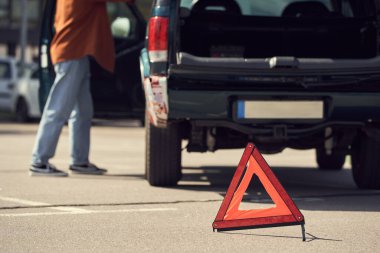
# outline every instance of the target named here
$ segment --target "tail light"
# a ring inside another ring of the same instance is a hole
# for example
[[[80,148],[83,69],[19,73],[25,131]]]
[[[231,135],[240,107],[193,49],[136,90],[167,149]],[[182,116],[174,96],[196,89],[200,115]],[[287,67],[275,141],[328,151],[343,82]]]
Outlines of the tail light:
[[[151,62],[166,62],[168,59],[168,36],[169,18],[165,17],[160,17],[152,17],[149,22],[149,26],[148,30],[149,34],[148,41],[148,49],[149,57]]]

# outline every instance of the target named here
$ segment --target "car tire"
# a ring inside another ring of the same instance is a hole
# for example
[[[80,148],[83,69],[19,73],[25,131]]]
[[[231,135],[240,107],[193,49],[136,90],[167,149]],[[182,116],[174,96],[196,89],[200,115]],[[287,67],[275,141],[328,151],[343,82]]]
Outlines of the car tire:
[[[145,176],[151,186],[172,186],[177,184],[181,177],[181,139],[179,125],[174,123],[167,126],[167,128],[159,128],[155,127],[147,120],[145,121],[146,135],[146,155],[145,159],[146,165],[146,169]]]
[[[30,120],[29,113],[29,109],[27,104],[25,100],[26,99],[21,98],[19,99],[18,100],[16,106],[15,114],[15,118],[17,122],[19,122],[24,123],[29,121]]]
[[[358,188],[365,189],[380,189],[380,157],[379,153],[380,147],[380,140],[378,140],[373,137],[368,136],[365,132],[361,132],[356,138],[352,146],[351,155],[352,171],[354,180]]]
[[[327,151],[323,148],[317,148],[316,151],[316,155],[317,163],[319,167],[320,170],[331,171],[341,170],[342,169],[345,162],[345,154],[342,154],[334,152],[330,155],[325,153]]]

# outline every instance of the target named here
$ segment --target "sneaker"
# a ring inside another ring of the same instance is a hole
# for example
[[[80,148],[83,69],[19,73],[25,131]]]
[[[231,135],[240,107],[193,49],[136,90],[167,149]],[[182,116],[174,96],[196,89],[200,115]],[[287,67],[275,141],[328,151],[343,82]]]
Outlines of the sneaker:
[[[99,168],[95,165],[91,163],[83,165],[71,165],[69,168],[70,171],[75,174],[88,174],[97,175],[101,175],[107,172],[107,170],[105,169]]]
[[[47,176],[60,177],[64,177],[68,176],[68,173],[58,170],[54,165],[50,164],[32,164],[29,169],[29,172],[31,176]]]

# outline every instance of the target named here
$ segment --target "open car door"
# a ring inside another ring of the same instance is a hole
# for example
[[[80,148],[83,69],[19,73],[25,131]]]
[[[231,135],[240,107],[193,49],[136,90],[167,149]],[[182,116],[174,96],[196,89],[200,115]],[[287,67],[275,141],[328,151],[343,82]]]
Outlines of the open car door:
[[[146,22],[143,16],[134,4],[127,4],[123,2],[108,2],[107,7],[112,33],[114,38],[116,54],[115,72],[112,74],[103,69],[91,58],[91,90],[94,103],[95,117],[123,117],[144,119],[145,102],[141,84],[141,80],[139,66],[139,54],[144,45]],[[55,77],[54,69],[50,57],[50,44],[54,35],[54,21],[56,0],[46,0],[43,19],[41,25],[40,48],[39,56],[40,86],[39,92],[40,108],[44,108],[47,98]]]

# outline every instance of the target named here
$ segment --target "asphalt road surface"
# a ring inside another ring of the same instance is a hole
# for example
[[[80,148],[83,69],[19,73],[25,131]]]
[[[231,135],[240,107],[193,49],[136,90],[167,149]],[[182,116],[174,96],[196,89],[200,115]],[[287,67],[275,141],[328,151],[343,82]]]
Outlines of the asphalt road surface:
[[[301,151],[287,150],[278,155],[264,156],[285,188],[305,217],[307,242],[302,242],[300,226],[293,226],[214,233],[211,226],[220,206],[235,169],[244,150],[230,150],[204,154],[193,154],[183,153],[184,176],[177,187],[167,188],[151,187],[144,179],[144,130],[135,122],[96,121],[92,131],[92,145],[91,160],[99,166],[107,168],[108,174],[101,176],[81,176],[75,175],[63,178],[30,177],[27,172],[37,124],[20,125],[7,122],[0,122],[0,252],[231,252],[379,252],[380,224],[380,191],[365,191],[356,189],[352,177],[349,163],[340,171],[317,171],[314,151]],[[260,184],[256,181],[243,199],[242,209],[266,208],[273,205]],[[52,162],[59,168],[67,170],[69,158],[68,130],[64,128],[56,154]]]

